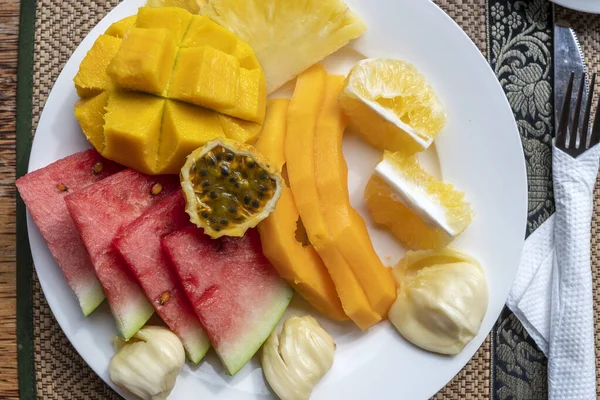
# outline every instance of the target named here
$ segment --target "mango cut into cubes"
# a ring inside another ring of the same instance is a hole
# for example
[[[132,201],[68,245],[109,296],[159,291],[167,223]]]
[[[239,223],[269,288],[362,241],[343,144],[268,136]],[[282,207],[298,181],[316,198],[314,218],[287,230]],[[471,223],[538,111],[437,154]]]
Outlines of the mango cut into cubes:
[[[197,107],[192,105],[171,100],[167,100],[165,108],[157,162],[157,171],[170,174],[178,174],[185,161],[186,156],[197,148],[218,137],[225,137],[218,114],[213,111]]]
[[[178,46],[181,42],[188,29],[192,15],[187,11],[182,8],[176,7],[155,8],[149,7],[143,7],[138,10],[137,19],[135,26],[139,28],[154,29],[166,29],[173,33]]]
[[[106,72],[108,66],[117,53],[121,44],[122,40],[108,35],[101,35],[90,49],[81,63],[77,74],[74,79],[75,86],[78,94],[82,98],[94,96],[105,90],[112,90],[113,84]]]
[[[178,173],[188,153],[210,140],[225,137],[244,143],[253,143],[261,131],[266,105],[265,79],[260,66],[250,46],[206,17],[191,14],[183,8],[167,7],[157,8],[141,7],[136,15],[125,18],[112,24],[104,35],[100,36],[86,56],[75,79],[76,88],[81,99],[75,106],[75,113],[83,132],[90,142],[103,156],[147,174]]]
[[[118,38],[123,38],[135,24],[136,22],[137,15],[132,15],[134,16],[127,17],[118,21],[114,23],[106,30],[105,35],[112,36]]]
[[[111,93],[108,99],[107,110],[105,117],[105,147],[102,154],[107,158],[127,166],[131,166],[140,172],[153,174],[156,170],[156,157],[158,150],[158,145],[165,99],[160,98],[141,93],[116,91]]]
[[[118,86],[126,89],[163,95],[166,91],[176,55],[177,50],[174,33],[165,29],[148,29],[133,27],[123,41],[116,55],[108,67],[107,73]]]

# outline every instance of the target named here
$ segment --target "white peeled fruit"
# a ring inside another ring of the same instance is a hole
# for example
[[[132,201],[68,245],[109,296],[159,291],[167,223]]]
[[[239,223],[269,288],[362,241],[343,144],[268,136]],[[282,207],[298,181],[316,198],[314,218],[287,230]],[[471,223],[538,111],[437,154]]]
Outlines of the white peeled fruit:
[[[270,386],[281,400],[308,400],[314,387],[332,366],[336,346],[332,338],[319,324],[312,316],[307,315],[303,317],[291,317],[285,321],[281,334],[278,336],[275,331],[271,334],[263,346],[261,360],[264,374]]]
[[[157,326],[146,326],[138,331],[133,338],[126,342],[120,339],[115,338],[115,347],[117,352],[109,364],[109,374],[112,382],[119,386],[128,390],[143,400],[163,400],[167,398],[174,386],[178,375],[185,362],[185,354],[183,346],[178,337],[165,327]]]
[[[414,344],[426,350],[438,353],[451,355],[460,353],[463,349],[478,333],[488,305],[488,290],[484,271],[476,260],[454,249],[447,248],[439,251],[409,251],[393,270],[394,277],[398,286],[397,299],[389,311],[389,319],[402,336]]]

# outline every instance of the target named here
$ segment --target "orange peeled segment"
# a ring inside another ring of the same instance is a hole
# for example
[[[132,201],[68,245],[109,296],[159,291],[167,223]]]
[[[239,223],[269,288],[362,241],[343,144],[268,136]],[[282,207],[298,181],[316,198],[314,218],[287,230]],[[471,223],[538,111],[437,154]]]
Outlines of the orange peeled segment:
[[[343,310],[333,282],[330,277],[325,266],[319,256],[311,245],[305,246],[296,239],[297,222],[300,218],[290,188],[284,187],[274,212],[257,226],[261,239],[263,252],[278,272],[280,276],[290,283],[298,293],[319,311],[335,320],[344,320],[348,319]],[[287,112],[289,99],[276,99],[269,101],[264,127],[255,146],[276,170],[280,173],[285,162],[284,147]]]
[[[304,72],[298,77],[295,90],[288,109],[287,135],[285,142],[285,154],[290,185],[296,205],[305,227],[310,241],[322,259],[334,283],[344,311],[361,329],[365,330],[380,321],[382,317],[372,308],[358,279],[336,245],[323,216],[315,178],[314,135],[320,110],[323,106],[326,90],[327,74],[321,65],[315,65]]]
[[[396,289],[390,270],[384,266],[373,248],[364,220],[350,204],[347,180],[348,170],[342,151],[342,139],[346,123],[337,99],[344,85],[344,77],[331,75],[327,79],[325,96],[315,129],[314,150],[316,183],[322,212],[333,241],[351,268],[362,287],[373,309],[382,316],[386,316],[389,309],[396,297]]]

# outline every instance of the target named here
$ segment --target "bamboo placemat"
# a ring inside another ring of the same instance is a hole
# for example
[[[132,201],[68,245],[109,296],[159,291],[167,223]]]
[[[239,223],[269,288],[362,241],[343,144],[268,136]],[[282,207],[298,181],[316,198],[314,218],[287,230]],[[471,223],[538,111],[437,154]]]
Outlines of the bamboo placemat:
[[[553,130],[551,72],[553,7],[545,0],[516,1],[512,0],[435,0],[439,5],[460,25],[487,57],[506,90],[522,134],[530,182],[529,221],[529,234],[553,212],[549,143]],[[467,366],[444,388],[436,395],[434,399],[546,399],[545,359],[513,315],[505,310],[492,332]],[[33,94],[32,105],[33,133],[50,90],[62,68],[76,47],[91,28],[117,4],[117,0],[100,1],[88,0],[38,0],[35,16],[35,36],[33,60]],[[38,399],[118,399],[118,395],[100,380],[74,350],[53,317],[34,273],[33,280],[33,333],[34,377]],[[558,14],[575,21],[590,69],[597,70],[600,65],[600,19],[557,10]],[[600,214],[596,211],[593,232],[593,265],[597,266],[600,259]],[[599,272],[594,269],[595,292],[600,300]],[[597,191],[596,201],[600,206],[600,195]]]

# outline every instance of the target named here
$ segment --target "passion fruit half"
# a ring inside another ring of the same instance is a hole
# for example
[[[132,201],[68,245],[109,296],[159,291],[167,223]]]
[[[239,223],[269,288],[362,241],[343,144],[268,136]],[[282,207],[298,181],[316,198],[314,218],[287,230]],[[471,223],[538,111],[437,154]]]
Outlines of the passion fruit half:
[[[180,175],[181,185],[186,201],[186,211],[194,224],[203,229],[205,233],[213,238],[224,236],[243,236],[247,229],[254,227],[274,210],[284,185],[283,179],[256,150],[254,147],[226,139],[220,138],[209,142],[188,155]]]

